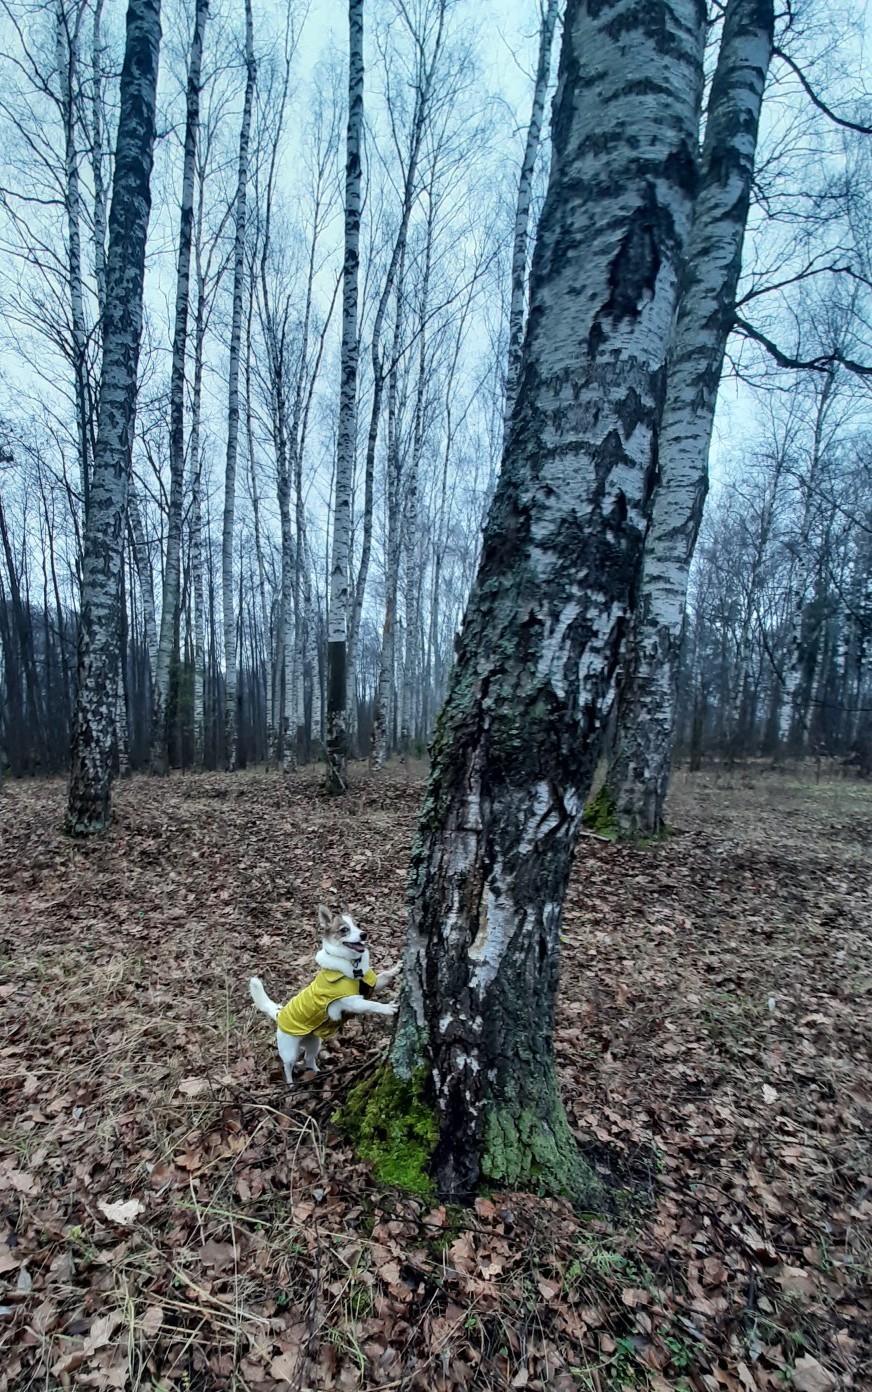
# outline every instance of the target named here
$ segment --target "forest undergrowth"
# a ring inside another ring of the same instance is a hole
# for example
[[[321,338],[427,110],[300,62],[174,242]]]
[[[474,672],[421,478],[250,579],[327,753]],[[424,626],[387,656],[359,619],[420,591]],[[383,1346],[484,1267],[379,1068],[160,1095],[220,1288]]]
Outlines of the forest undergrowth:
[[[344,800],[322,797],[315,772],[138,778],[118,785],[115,826],[103,838],[77,845],[62,834],[63,782],[8,783],[0,797],[0,1217],[0,1388],[216,1389],[546,1389],[829,1392],[872,1387],[872,1183],[870,1092],[872,1021],[872,786],[757,768],[677,779],[669,810],[676,834],[645,848],[582,839],[566,909],[557,1044],[566,1112],[613,1198],[609,1215],[576,1214],[566,1203],[513,1193],[491,1193],[466,1212],[382,1187],[342,1143],[330,1119],[349,1089],[383,1057],[390,1036],[380,1020],[353,1020],[322,1054],[328,1071],[286,1092],[269,1024],[251,1008],[245,981],[256,970],[278,999],[303,985],[311,968],[318,900],[345,900],[375,937],[375,966],[392,963],[401,947],[406,870],[422,774],[397,767],[373,778],[361,765]]]

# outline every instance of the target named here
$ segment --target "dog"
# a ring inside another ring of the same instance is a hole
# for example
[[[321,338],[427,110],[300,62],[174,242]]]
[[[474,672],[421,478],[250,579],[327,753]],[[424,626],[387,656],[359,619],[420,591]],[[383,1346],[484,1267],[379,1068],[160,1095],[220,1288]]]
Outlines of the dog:
[[[322,933],[322,944],[314,959],[320,971],[311,983],[281,1007],[269,998],[260,979],[252,976],[248,984],[254,1005],[277,1024],[277,1046],[288,1086],[293,1088],[293,1071],[302,1050],[306,1069],[318,1073],[317,1060],[322,1041],[338,1033],[345,1016],[353,1014],[374,1014],[391,1017],[396,1014],[397,1005],[370,999],[400,972],[400,964],[378,974],[372,970],[366,935],[348,913],[337,914],[322,904],[318,909],[319,926]]]

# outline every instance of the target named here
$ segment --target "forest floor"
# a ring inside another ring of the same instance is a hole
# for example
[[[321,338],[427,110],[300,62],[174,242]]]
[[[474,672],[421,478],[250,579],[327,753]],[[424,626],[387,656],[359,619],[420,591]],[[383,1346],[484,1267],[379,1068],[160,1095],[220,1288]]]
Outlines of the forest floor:
[[[286,1093],[269,1024],[250,1007],[245,980],[256,969],[277,998],[304,984],[310,969],[317,901],[342,896],[376,937],[376,966],[394,960],[401,945],[406,868],[421,779],[398,768],[372,780],[361,767],[342,803],[321,797],[313,770],[290,781],[260,772],[132,780],[117,788],[117,821],[106,837],[80,846],[62,835],[63,783],[8,784],[0,797],[0,1283],[0,1388],[307,1389],[545,1389],[828,1392],[872,1387],[872,1061],[872,787],[761,771],[678,779],[669,810],[677,834],[643,849],[582,840],[567,907],[557,1045],[567,1114],[621,1201],[610,1219],[574,1213],[565,1203],[501,1192],[465,1212],[384,1189],[339,1140],[329,1120],[344,1092],[382,1056],[389,1037],[381,1021],[352,1021],[324,1053],[330,1070]]]

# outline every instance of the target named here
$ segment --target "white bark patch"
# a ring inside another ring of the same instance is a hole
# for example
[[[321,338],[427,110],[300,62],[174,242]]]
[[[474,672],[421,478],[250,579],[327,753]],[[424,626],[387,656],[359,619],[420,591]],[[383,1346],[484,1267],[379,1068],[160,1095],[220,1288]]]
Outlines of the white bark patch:
[[[566,685],[565,672],[566,650],[564,644],[567,630],[580,613],[581,607],[578,601],[572,600],[563,607],[553,626],[544,638],[537,670],[537,679],[547,680],[559,698],[564,699],[566,695]]]

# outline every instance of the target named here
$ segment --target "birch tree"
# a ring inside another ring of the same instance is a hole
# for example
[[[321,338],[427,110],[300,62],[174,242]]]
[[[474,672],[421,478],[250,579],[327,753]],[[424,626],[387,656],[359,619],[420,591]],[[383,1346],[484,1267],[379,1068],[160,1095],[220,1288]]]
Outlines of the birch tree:
[[[819,564],[813,545],[812,533],[820,507],[818,488],[826,450],[825,434],[836,381],[834,371],[826,372],[817,392],[811,451],[807,472],[800,484],[802,494],[801,523],[796,543],[791,547],[792,557],[787,620],[790,636],[781,676],[782,688],[778,726],[779,739],[783,747],[788,747],[792,735],[803,735],[806,723],[799,699],[799,692],[808,645],[816,638],[820,620],[812,623],[813,632],[809,635],[808,612]]]
[[[530,122],[528,127],[519,179],[515,211],[511,273],[511,288],[505,398],[506,421],[510,418],[516,393],[521,356],[525,318],[530,217],[533,191],[533,178],[540,145],[542,123],[549,80],[553,39],[561,0],[541,0],[539,43]]]
[[[695,0],[654,0],[643,8],[626,2],[607,7],[569,0],[552,128],[554,157],[533,260],[530,316],[513,419],[447,698],[436,729],[430,782],[413,854],[404,989],[390,1068],[376,1080],[389,1118],[395,1104],[400,1126],[412,1094],[433,1108],[435,1139],[428,1165],[441,1194],[464,1199],[481,1183],[527,1184],[581,1195],[595,1187],[573,1144],[557,1091],[553,1034],[562,906],[583,807],[600,747],[600,731],[641,565],[668,344],[691,219],[706,12]]]
[[[141,327],[146,240],[151,201],[150,184],[155,133],[158,60],[161,33],[159,0],[129,0],[124,60],[120,82],[120,109],[110,216],[102,361],[96,444],[84,544],[77,689],[67,820],[68,831],[78,836],[99,831],[111,821],[111,761],[119,648],[122,550]]]
[[[405,565],[405,625],[406,641],[399,729],[400,749],[408,753],[414,721],[414,700],[418,673],[417,664],[420,590],[421,582],[419,560],[419,484],[425,437],[425,416],[428,381],[428,355],[427,326],[429,307],[434,225],[434,171],[428,191],[428,210],[425,238],[424,261],[418,309],[418,370],[415,398],[411,454],[406,485],[406,502],[404,531]]]
[[[772,51],[774,17],[772,0],[729,0],[710,97],[701,171],[687,269],[668,366],[666,400],[659,444],[659,478],[645,551],[642,586],[618,698],[616,734],[606,783],[617,821],[626,833],[654,834],[662,828],[675,714],[676,687],[689,569],[697,539],[707,487],[708,456],[724,352],[733,321],[764,85]]]
[[[235,491],[239,428],[239,385],[245,269],[245,250],[249,153],[253,101],[256,78],[253,37],[252,0],[245,0],[245,56],[246,78],[239,146],[235,206],[234,268],[232,297],[232,318],[228,365],[228,393],[227,436],[222,541],[222,599],[225,675],[225,765],[228,771],[235,771],[237,758],[237,672],[233,558],[234,546]]]
[[[79,40],[83,8],[77,5],[71,16],[64,0],[56,0],[56,50],[61,120],[64,132],[65,206],[67,225],[67,249],[70,299],[72,360],[75,389],[75,403],[84,509],[87,513],[91,453],[88,434],[91,420],[87,351],[87,332],[85,316],[81,240],[81,199],[79,175],[79,155],[76,139],[77,121],[76,116]]]
[[[195,185],[203,45],[210,0],[196,0],[186,93],[186,114],[170,390],[170,488],[168,530],[162,599],[160,631],[153,682],[151,770],[155,773],[167,773],[167,734],[166,721],[172,652],[179,596],[185,456],[184,405],[193,234]]]
[[[364,67],[363,54],[363,0],[348,0],[349,40],[348,114],[346,144],[345,209],[342,321],[339,408],[333,514],[333,532],[328,613],[327,698],[326,756],[328,789],[336,795],[346,788],[347,638],[353,472],[356,453],[358,341],[358,292],[361,198],[361,145],[363,126]]]

